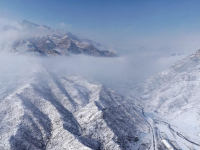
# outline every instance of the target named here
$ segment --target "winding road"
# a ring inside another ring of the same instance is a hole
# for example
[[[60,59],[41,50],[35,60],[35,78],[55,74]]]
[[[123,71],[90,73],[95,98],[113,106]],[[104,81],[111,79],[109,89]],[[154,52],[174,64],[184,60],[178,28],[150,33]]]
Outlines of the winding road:
[[[168,122],[167,124],[167,122],[155,119],[154,118],[155,121],[164,123],[164,124],[168,126],[168,128],[174,132],[180,137],[183,139],[184,139],[193,144],[197,146],[200,146],[200,144],[196,143],[197,142],[192,141],[180,133],[174,130]]]
[[[148,149],[151,150],[149,149],[157,150],[157,143],[155,138],[155,134],[153,124],[154,124],[152,119],[151,118],[146,116],[144,110],[145,109],[141,106],[137,106],[141,108],[143,117],[149,125],[151,127],[152,135],[152,144],[150,148]]]
[[[147,123],[150,125],[152,132],[152,136],[153,140],[152,141],[152,145],[149,149],[149,150],[153,148],[153,150],[157,150],[157,143],[155,138],[154,125],[154,121],[163,123],[168,126],[168,128],[172,131],[178,135],[176,136],[178,136],[183,139],[191,143],[192,144],[193,144],[200,147],[200,144],[189,139],[185,136],[178,132],[173,129],[170,124],[164,121],[159,120],[155,119],[153,119],[145,115],[144,108],[141,106],[137,106],[139,107],[140,107],[140,108],[142,112],[142,114]]]

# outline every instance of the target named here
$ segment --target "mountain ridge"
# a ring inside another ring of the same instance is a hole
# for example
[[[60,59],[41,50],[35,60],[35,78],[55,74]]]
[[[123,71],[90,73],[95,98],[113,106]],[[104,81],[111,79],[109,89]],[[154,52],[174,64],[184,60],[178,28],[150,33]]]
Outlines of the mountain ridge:
[[[200,124],[200,116],[199,107],[200,109],[199,101],[200,93],[199,95],[200,83],[199,85],[200,77],[200,71],[199,73],[200,65],[200,49],[198,51],[179,61],[167,70],[162,72],[155,76],[149,78],[146,83],[140,98],[141,104],[147,112],[152,114],[154,117],[169,123],[177,130],[182,134],[187,137],[192,141],[197,142],[195,143],[200,143],[200,132],[199,128]]]
[[[126,101],[124,98],[100,84],[98,85],[89,82],[85,79],[79,76],[69,76],[58,74],[49,70],[49,69],[40,64],[35,64],[31,65],[28,65],[29,67],[16,72],[15,80],[11,79],[9,84],[4,84],[4,78],[0,84],[1,91],[0,126],[1,131],[0,134],[0,148],[3,150],[13,149],[11,150],[26,149],[38,150],[49,149],[85,150],[96,149],[115,150],[128,149],[138,149],[142,150],[146,147],[150,147],[149,127],[141,116],[133,107],[130,101]],[[9,74],[9,71],[4,71],[4,75]]]

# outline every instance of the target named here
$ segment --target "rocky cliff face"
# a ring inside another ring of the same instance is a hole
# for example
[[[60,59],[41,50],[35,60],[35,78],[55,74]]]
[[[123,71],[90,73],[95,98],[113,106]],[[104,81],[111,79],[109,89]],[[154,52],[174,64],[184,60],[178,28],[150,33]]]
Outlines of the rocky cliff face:
[[[106,88],[104,86],[91,83],[81,77],[75,76],[71,76],[59,75],[49,70],[41,65],[32,65],[27,68],[18,71],[14,74],[10,74],[8,70],[6,69],[0,73],[1,78],[0,87],[0,149],[5,150],[17,150],[22,149],[33,150],[46,149],[87,150],[92,149],[96,150],[101,149],[110,150],[131,149],[133,150],[138,149],[142,150],[150,146],[149,127],[147,123],[143,119],[134,108],[131,102],[125,99],[113,91]]]

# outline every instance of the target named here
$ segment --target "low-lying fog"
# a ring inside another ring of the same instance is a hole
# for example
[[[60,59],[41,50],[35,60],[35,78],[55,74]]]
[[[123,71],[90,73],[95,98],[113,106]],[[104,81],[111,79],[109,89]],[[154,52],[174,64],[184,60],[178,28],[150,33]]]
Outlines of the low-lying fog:
[[[83,76],[88,79],[98,82],[107,86],[115,90],[118,90],[122,95],[125,91],[127,92],[136,86],[136,84],[139,84],[145,81],[145,79],[152,75],[169,67],[172,63],[178,59],[180,59],[176,57],[181,57],[183,56],[163,57],[159,58],[155,57],[147,57],[139,55],[133,55],[135,54],[125,56],[121,56],[114,58],[108,58],[96,57],[80,55],[72,55],[69,57],[64,56],[46,57],[39,57],[27,55],[17,55],[13,53],[0,53],[0,88],[4,81],[10,80],[16,80],[16,74],[21,70],[25,70],[29,72],[32,65],[39,64],[51,71],[57,72],[58,74],[62,74]]]
[[[145,48],[137,50],[133,49],[132,51],[129,50],[122,53],[118,51],[118,57],[114,58],[95,57],[82,55],[72,55],[69,57],[62,56],[48,57],[39,57],[28,55],[19,55],[8,52],[12,49],[12,45],[16,40],[29,38],[29,37],[38,35],[36,33],[30,32],[26,29],[22,30],[12,30],[7,31],[2,31],[0,38],[0,75],[0,86],[5,85],[3,81],[8,81],[5,79],[9,78],[9,80],[14,80],[16,72],[22,69],[27,69],[29,72],[29,67],[34,64],[40,64],[44,66],[53,71],[63,74],[83,76],[90,80],[94,80],[111,88],[118,91],[123,94],[128,92],[132,90],[136,85],[144,82],[148,77],[166,69],[178,60],[186,56],[188,54],[172,55],[172,52],[167,52],[167,48],[163,51],[153,50],[149,50]],[[13,26],[19,29],[22,27],[17,23],[12,23],[12,27]],[[1,22],[0,27],[2,27]]]

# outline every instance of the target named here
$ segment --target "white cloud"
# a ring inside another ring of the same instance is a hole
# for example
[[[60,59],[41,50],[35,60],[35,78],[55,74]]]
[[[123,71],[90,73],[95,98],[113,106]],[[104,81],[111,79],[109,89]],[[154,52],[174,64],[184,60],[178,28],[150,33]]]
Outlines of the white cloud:
[[[109,46],[108,50],[114,52],[116,52],[115,48],[114,50],[114,45],[113,44]]]
[[[11,20],[0,17],[0,28],[1,28],[9,24],[13,24],[13,20],[12,22]]]
[[[67,24],[63,22],[62,21],[59,25],[60,27],[65,28],[71,28],[72,26],[72,24]]]

